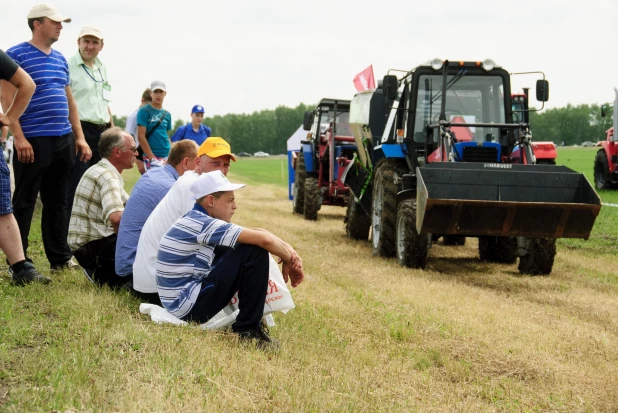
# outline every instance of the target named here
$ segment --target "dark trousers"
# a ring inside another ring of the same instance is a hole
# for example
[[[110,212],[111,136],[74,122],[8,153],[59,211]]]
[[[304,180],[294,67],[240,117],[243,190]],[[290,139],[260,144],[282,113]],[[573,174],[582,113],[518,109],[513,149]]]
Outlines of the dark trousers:
[[[201,290],[194,306],[184,319],[202,323],[206,322],[227,306],[237,290],[239,294],[239,314],[233,326],[233,331],[243,331],[257,328],[262,320],[269,278],[269,259],[268,252],[261,248],[246,244],[238,244],[237,248],[227,250],[221,257],[216,260],[214,268],[202,282]]]
[[[74,256],[82,267],[90,273],[94,281],[101,285],[107,285],[113,288],[124,286],[131,278],[117,276],[115,272],[115,254],[117,235],[113,234],[101,239],[89,242],[73,252]]]
[[[28,239],[33,214],[39,190],[43,206],[41,224],[42,237],[45,253],[51,265],[61,265],[70,260],[72,253],[67,243],[68,229],[68,215],[67,192],[74,160],[75,146],[73,133],[55,137],[36,137],[28,139],[34,151],[34,163],[23,163],[19,161],[17,153],[13,153],[13,165],[15,177],[15,191],[13,197],[13,209],[20,231],[24,253],[27,257]]]
[[[98,163],[101,159],[98,148],[101,133],[103,132],[111,126],[111,124],[97,125],[87,122],[80,122],[86,141],[92,152],[92,156],[90,160],[85,162],[80,161],[81,152],[75,155],[75,159],[73,171],[70,180],[68,194],[67,198],[69,211],[68,216],[70,217],[75,193],[79,182],[84,173],[89,167]]]

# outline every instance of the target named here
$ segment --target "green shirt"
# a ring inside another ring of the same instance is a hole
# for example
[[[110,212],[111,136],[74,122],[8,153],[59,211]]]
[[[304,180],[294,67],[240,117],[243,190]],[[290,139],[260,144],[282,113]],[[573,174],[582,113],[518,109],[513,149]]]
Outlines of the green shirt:
[[[70,58],[68,62],[69,67],[70,83],[71,90],[77,105],[80,120],[100,124],[105,124],[110,122],[110,115],[108,111],[108,107],[109,101],[104,98],[109,96],[104,94],[104,88],[109,87],[107,73],[105,67],[97,57],[94,62],[93,67],[89,68],[84,62],[82,57],[78,51],[75,55]]]

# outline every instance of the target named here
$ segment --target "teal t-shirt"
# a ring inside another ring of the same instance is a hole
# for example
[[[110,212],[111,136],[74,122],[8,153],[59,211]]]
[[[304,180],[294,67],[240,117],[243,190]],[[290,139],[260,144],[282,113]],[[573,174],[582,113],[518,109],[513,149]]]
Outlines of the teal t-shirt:
[[[165,112],[165,117],[159,126],[152,133],[148,139],[148,142],[154,155],[159,158],[165,158],[169,155],[170,147],[170,141],[167,132],[172,129],[172,123],[171,114],[163,109],[159,110],[148,104],[139,109],[137,117],[137,125],[146,127],[146,134],[148,134],[157,124]]]

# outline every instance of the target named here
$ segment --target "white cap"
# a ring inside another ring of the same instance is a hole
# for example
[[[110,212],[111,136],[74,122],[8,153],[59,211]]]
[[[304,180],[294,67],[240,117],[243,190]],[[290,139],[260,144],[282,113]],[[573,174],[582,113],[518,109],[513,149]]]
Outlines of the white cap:
[[[164,82],[159,80],[155,80],[153,81],[152,81],[150,89],[154,92],[156,90],[161,90],[165,92],[166,92],[166,86]]]
[[[60,14],[54,7],[47,3],[38,4],[33,6],[27,16],[27,19],[39,18],[46,17],[56,22],[71,22],[71,18]]]
[[[101,40],[103,40],[103,36],[102,32],[98,29],[91,26],[84,26],[80,31],[78,38],[79,39],[85,36],[92,36],[97,38]]]
[[[191,191],[196,199],[218,192],[232,191],[244,187],[246,184],[235,184],[230,182],[220,170],[210,172],[201,174],[195,182],[191,186]]]

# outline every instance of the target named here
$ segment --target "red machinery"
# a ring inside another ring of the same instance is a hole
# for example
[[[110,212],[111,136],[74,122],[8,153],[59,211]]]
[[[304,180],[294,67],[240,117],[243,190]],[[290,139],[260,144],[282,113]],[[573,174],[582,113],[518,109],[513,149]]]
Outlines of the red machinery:
[[[618,136],[614,133],[618,128],[618,88],[615,88],[616,97],[614,102],[613,113],[613,127],[606,131],[606,140],[601,142],[601,146],[596,155],[594,166],[594,180],[597,189],[614,189],[618,187]],[[603,117],[607,116],[608,108],[606,104],[601,107]]]

